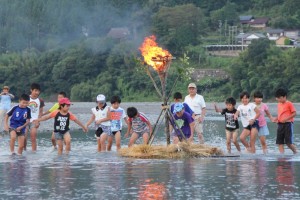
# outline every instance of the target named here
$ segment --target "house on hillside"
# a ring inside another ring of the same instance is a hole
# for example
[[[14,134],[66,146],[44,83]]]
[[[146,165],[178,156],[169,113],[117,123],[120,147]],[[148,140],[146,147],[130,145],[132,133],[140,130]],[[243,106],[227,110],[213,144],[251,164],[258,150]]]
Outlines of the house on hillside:
[[[267,26],[267,24],[269,20],[269,18],[264,17],[262,18],[258,18],[252,19],[248,24],[251,26],[249,27],[258,28],[266,28]]]
[[[252,20],[255,18],[251,15],[246,15],[248,16],[239,16],[239,20],[241,24],[247,24]]]
[[[263,38],[267,38],[266,37],[264,34],[260,33],[241,33],[236,36],[236,41],[237,39],[238,44],[245,45],[251,44],[252,40]]]
[[[292,41],[290,40],[291,39],[285,36],[280,36],[276,41],[276,45],[291,45],[292,43]]]
[[[284,36],[285,36],[294,40],[296,40],[300,39],[300,30],[284,30]]]
[[[284,30],[282,29],[267,29],[266,31],[268,39],[271,40],[275,41],[279,39],[280,37],[284,36]]]
[[[120,27],[118,28],[111,28],[107,35],[109,37],[110,37],[114,39],[121,40],[125,40],[129,38],[130,34],[130,32],[128,28],[124,27]]]

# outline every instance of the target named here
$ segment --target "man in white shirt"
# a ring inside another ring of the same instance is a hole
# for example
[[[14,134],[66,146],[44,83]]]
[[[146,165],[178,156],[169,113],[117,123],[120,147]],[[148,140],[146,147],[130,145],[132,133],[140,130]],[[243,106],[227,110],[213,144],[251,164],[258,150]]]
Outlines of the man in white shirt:
[[[206,112],[206,106],[205,101],[202,95],[197,94],[197,88],[195,83],[191,83],[188,85],[188,89],[189,95],[186,96],[184,102],[187,103],[192,110],[195,114],[195,130],[198,135],[199,142],[202,144],[204,143],[203,132],[203,123]]]

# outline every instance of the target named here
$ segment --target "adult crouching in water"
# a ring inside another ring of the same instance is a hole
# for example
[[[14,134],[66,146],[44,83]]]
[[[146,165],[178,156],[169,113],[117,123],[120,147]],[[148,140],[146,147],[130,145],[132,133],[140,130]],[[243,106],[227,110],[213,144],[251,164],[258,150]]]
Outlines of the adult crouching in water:
[[[195,83],[190,83],[188,86],[188,91],[189,95],[186,96],[184,101],[192,110],[195,114],[195,131],[198,135],[199,143],[203,144],[204,143],[203,130],[203,122],[205,117],[206,111],[206,106],[204,98],[202,95],[197,94],[197,87]]]

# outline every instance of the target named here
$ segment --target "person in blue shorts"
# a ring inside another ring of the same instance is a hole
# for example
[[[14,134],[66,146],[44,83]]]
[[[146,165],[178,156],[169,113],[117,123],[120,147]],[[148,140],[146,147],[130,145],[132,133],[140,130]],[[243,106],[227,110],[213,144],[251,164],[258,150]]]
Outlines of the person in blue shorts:
[[[25,133],[26,126],[30,123],[31,115],[31,111],[29,107],[27,107],[29,104],[30,99],[29,95],[25,94],[22,94],[19,99],[19,104],[10,109],[7,113],[5,117],[5,123],[4,127],[5,131],[9,131],[10,133],[10,150],[12,154],[15,154],[14,149],[14,145],[17,138],[18,138],[18,155],[21,155],[24,147]],[[8,124],[8,120],[10,116],[10,127]]]

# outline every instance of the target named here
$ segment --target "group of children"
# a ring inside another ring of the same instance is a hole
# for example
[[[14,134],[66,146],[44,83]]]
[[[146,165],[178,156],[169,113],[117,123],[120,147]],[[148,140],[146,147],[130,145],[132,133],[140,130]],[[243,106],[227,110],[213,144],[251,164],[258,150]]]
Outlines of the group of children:
[[[29,131],[33,151],[37,150],[36,138],[37,136],[37,130],[41,122],[54,117],[54,125],[51,140],[55,149],[58,144],[58,155],[62,154],[64,144],[66,154],[71,150],[71,136],[69,130],[70,119],[82,127],[84,132],[88,132],[88,128],[93,122],[95,129],[95,134],[99,152],[111,150],[113,139],[115,139],[117,151],[121,148],[121,138],[122,124],[123,118],[127,125],[128,129],[124,136],[127,137],[131,134],[128,146],[132,146],[138,138],[142,137],[144,144],[148,142],[149,137],[152,132],[152,127],[148,118],[134,107],[127,108],[127,112],[120,107],[121,100],[119,96],[113,96],[110,100],[111,105],[109,107],[103,94],[99,94],[96,98],[97,106],[91,109],[91,117],[85,125],[82,123],[69,111],[71,103],[63,91],[58,94],[58,101],[49,111],[43,112],[44,101],[39,98],[40,90],[39,84],[33,83],[31,86],[31,95],[22,94],[19,99],[19,104],[11,108],[7,113],[5,119],[4,129],[10,132],[10,152],[15,155],[14,148],[15,141],[18,140],[18,149],[17,153],[21,155],[27,144],[26,139]],[[278,123],[278,127],[276,144],[278,144],[280,153],[284,153],[284,143],[296,154],[297,151],[292,139],[293,135],[293,123],[296,111],[292,103],[287,100],[287,92],[283,89],[276,90],[276,98],[278,102],[278,117],[273,117],[270,113],[267,105],[262,102],[263,94],[258,91],[254,93],[254,103],[250,103],[250,96],[248,92],[242,92],[240,96],[241,103],[236,110],[236,100],[231,97],[225,100],[226,108],[220,110],[215,103],[215,110],[225,116],[226,141],[228,153],[231,153],[231,140],[239,152],[241,151],[238,141],[238,132],[239,128],[238,117],[240,117],[243,128],[240,138],[241,141],[249,153],[255,153],[255,145],[257,133],[262,146],[263,152],[267,153],[266,137],[269,133],[265,117],[265,113],[272,122]],[[170,107],[171,113],[170,125],[172,128],[173,144],[185,140],[192,142],[194,137],[195,123],[196,115],[186,103],[182,103],[182,94],[178,92],[174,94],[174,104]],[[10,124],[7,122],[10,117]],[[247,137],[250,138],[248,143]]]
[[[287,100],[287,91],[281,88],[276,91],[275,96],[278,103],[278,116],[273,118],[266,104],[262,102],[263,98],[263,94],[257,90],[253,95],[254,103],[250,103],[250,95],[247,91],[240,94],[241,105],[239,105],[237,109],[235,108],[236,100],[231,97],[225,100],[226,108],[224,109],[219,109],[215,103],[215,110],[225,116],[226,141],[228,153],[231,153],[231,140],[238,151],[241,151],[238,141],[237,142],[239,128],[238,117],[240,117],[243,128],[240,138],[241,141],[249,153],[256,153],[255,144],[257,135],[258,135],[262,148],[264,154],[268,153],[267,152],[266,136],[269,135],[269,132],[266,119],[265,114],[269,117],[270,121],[278,124],[276,143],[278,146],[280,153],[284,153],[284,143],[296,154],[297,150],[293,142],[293,126],[294,118],[296,115],[296,110],[293,104]],[[247,141],[247,137],[250,137],[249,142]]]
[[[92,113],[91,117],[85,125],[76,118],[76,116],[69,111],[71,104],[70,100],[66,96],[66,92],[60,92],[57,98],[58,102],[53,105],[48,111],[43,112],[44,102],[39,96],[40,92],[40,85],[36,83],[32,83],[30,91],[31,95],[23,94],[19,97],[19,104],[10,109],[5,115],[4,130],[10,132],[10,150],[12,154],[15,154],[14,148],[16,139],[18,139],[18,149],[17,154],[21,155],[24,149],[26,151],[26,143],[27,135],[30,131],[30,136],[33,153],[37,150],[36,138],[37,136],[37,130],[41,122],[54,117],[54,123],[53,132],[51,138],[53,147],[57,150],[59,155],[62,155],[64,143],[65,145],[65,152],[69,153],[71,146],[71,138],[69,125],[71,120],[78,124],[82,128],[84,132],[88,132],[88,126],[94,123],[95,130],[95,135],[97,139],[98,151],[110,151],[113,143],[113,137],[115,139],[117,150],[121,149],[121,142],[122,120],[124,119],[128,126],[128,130],[124,137],[131,136],[128,146],[132,146],[139,137],[143,137],[144,143],[148,142],[149,135],[152,131],[152,127],[148,118],[142,113],[137,111],[136,107],[129,107],[127,110],[127,116],[124,110],[120,106],[121,100],[119,96],[113,96],[110,101],[111,106],[108,106],[106,102],[106,98],[103,94],[99,94],[96,98],[97,106],[91,109]],[[10,117],[10,124],[8,122]]]

